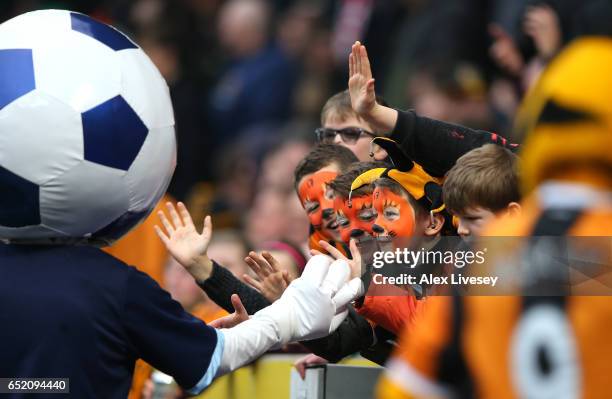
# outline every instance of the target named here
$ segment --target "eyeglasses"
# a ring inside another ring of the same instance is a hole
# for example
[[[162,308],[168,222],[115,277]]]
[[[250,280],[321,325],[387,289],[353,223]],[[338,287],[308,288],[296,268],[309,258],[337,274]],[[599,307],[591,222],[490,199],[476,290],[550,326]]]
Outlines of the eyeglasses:
[[[318,142],[327,144],[334,143],[336,135],[339,134],[343,143],[352,145],[356,143],[359,138],[363,135],[367,135],[373,137],[377,136],[373,133],[360,128],[354,127],[348,127],[343,129],[318,128],[315,130],[316,138]]]

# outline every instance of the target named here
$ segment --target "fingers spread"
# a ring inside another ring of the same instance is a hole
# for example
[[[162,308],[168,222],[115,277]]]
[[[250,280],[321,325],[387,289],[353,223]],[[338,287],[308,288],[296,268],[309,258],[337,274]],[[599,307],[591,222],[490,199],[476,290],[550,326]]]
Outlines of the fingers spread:
[[[274,271],[272,267],[264,257],[263,257],[259,254],[253,251],[252,250],[249,254],[249,258],[250,257],[258,264],[261,269],[263,275],[266,276],[270,274],[270,273]]]
[[[169,213],[171,219],[175,227],[178,228],[183,226],[183,224],[174,206],[171,202],[167,202],[166,206]]]
[[[180,216],[182,220],[183,225],[187,227],[192,227],[195,229],[193,221],[186,207],[182,202],[178,202],[177,206],[179,211]]]
[[[250,276],[246,274],[244,274],[243,277],[244,281],[255,289],[261,293],[263,289],[263,287],[261,283],[255,279]]]
[[[268,264],[271,268],[273,272],[277,272],[281,270],[281,267],[278,261],[273,255],[266,251],[263,251],[261,254],[263,258],[267,261]]]
[[[244,260],[252,271],[260,278],[264,277],[260,267],[254,259],[253,259],[249,256],[247,256]]]
[[[155,225],[154,228],[154,229],[158,236],[165,245],[168,245],[169,243],[169,238],[167,237],[159,226]]]
[[[342,252],[341,252],[336,248],[327,242],[328,241],[321,240],[319,243],[333,258],[338,259],[346,259],[346,258]]]
[[[170,235],[174,232],[174,228],[167,218],[163,211],[158,211],[158,216],[168,235]]]

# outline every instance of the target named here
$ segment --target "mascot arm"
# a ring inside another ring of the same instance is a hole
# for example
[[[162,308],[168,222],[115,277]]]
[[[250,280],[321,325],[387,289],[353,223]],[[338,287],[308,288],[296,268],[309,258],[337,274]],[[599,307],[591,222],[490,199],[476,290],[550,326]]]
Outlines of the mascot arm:
[[[309,261],[301,277],[292,282],[279,300],[258,312],[248,320],[230,329],[219,330],[224,335],[223,342],[224,347],[218,374],[230,372],[252,361],[271,348],[290,342],[317,338],[328,335],[336,329],[347,315],[346,306],[359,294],[360,280],[356,279],[347,282],[350,275],[350,268],[344,260],[333,261],[325,255],[317,255]]]

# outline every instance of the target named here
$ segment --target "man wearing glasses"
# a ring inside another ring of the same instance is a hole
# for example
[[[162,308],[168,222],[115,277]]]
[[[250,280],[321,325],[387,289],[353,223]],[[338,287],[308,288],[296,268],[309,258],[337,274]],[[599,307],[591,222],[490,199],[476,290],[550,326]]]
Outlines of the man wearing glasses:
[[[322,110],[321,115],[321,121],[322,127],[315,130],[317,142],[331,144],[338,144],[348,148],[353,152],[360,161],[372,161],[371,154],[373,151],[377,159],[384,159],[386,155],[385,151],[375,144],[371,150],[371,142],[373,138],[381,134],[376,134],[370,124],[358,116],[352,108],[350,96],[348,91],[343,91],[329,98]]]

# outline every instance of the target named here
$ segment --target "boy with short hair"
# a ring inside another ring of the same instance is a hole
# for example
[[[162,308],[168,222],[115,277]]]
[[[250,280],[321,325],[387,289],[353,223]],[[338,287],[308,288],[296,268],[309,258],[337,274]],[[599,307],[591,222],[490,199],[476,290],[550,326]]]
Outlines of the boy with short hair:
[[[360,161],[372,161],[371,153],[373,152],[377,159],[383,159],[386,155],[383,149],[377,146],[371,146],[372,139],[378,135],[371,124],[357,114],[353,109],[351,103],[351,99],[348,89],[336,94],[329,98],[323,107],[321,113],[321,128],[316,129],[317,141],[321,143],[334,143],[345,147],[351,150]],[[379,96],[377,99],[378,103],[386,104]]]
[[[333,192],[327,185],[340,173],[347,169],[357,159],[351,151],[344,147],[333,144],[320,144],[313,149],[297,166],[294,173],[294,185],[301,203],[308,216],[311,226],[309,245],[311,249],[320,249],[319,240],[329,241],[334,247],[340,239],[333,204]]]
[[[444,202],[447,208],[458,220],[457,233],[464,238],[471,236],[479,236],[487,223],[501,216],[518,214],[521,208],[519,204],[520,198],[518,173],[517,156],[505,148],[492,144],[488,144],[472,150],[459,158],[448,174],[444,182],[443,189]]]

